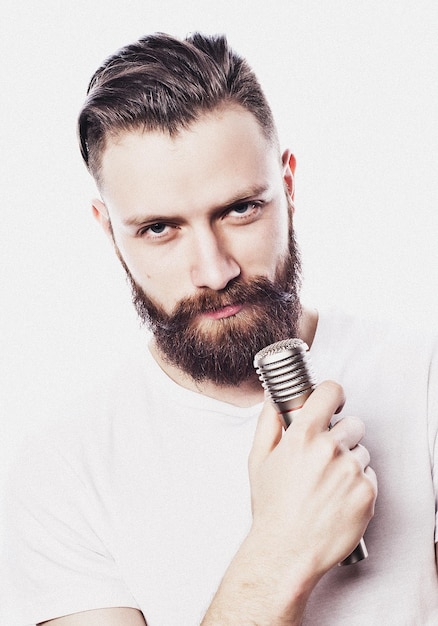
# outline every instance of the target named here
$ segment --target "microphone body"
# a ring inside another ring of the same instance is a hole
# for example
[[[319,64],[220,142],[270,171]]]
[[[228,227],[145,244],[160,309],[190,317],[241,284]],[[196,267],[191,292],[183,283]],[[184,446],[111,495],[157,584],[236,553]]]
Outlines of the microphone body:
[[[292,423],[294,417],[301,408],[314,389],[317,383],[308,352],[308,346],[301,339],[291,338],[267,346],[258,352],[254,358],[254,366],[264,388],[268,393],[276,407],[285,429]],[[363,539],[348,557],[339,563],[339,565],[349,565],[365,559],[368,555],[364,540]]]

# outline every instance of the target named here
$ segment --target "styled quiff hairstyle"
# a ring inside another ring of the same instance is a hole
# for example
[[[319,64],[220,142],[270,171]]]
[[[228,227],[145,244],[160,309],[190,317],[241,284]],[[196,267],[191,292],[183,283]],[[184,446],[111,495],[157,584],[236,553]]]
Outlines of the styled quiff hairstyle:
[[[174,136],[197,120],[202,114],[227,105],[240,105],[254,115],[266,137],[273,142],[277,142],[277,135],[271,110],[257,79],[247,62],[230,48],[225,37],[221,35],[211,36],[195,33],[183,40],[161,33],[157,33],[141,38],[136,42],[121,49],[105,61],[92,77],[87,92],[87,98],[80,112],[78,123],[78,132],[82,156],[90,172],[99,184],[102,153],[106,146],[107,139],[129,130],[161,131]]]

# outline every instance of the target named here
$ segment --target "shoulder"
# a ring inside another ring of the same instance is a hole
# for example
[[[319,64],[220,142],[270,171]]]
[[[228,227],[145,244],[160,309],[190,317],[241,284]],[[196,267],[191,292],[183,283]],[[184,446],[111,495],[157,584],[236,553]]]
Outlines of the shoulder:
[[[349,355],[356,353],[366,360],[368,354],[375,356],[385,354],[409,357],[423,361],[430,361],[437,358],[438,352],[438,334],[435,329],[407,324],[401,319],[394,319],[355,315],[334,310],[320,312],[316,338],[327,350]]]
[[[97,473],[102,474],[104,467],[110,464],[110,455],[114,454],[114,441],[126,442],[131,440],[130,431],[138,431],[138,424],[146,425],[145,415],[148,409],[147,399],[153,384],[147,372],[148,365],[147,357],[135,355],[126,358],[115,366],[109,366],[106,372],[101,371],[81,389],[72,391],[68,398],[63,398],[50,407],[50,414],[38,422],[23,439],[10,463],[9,474],[11,484],[21,480],[22,485],[28,481],[33,484],[49,479],[54,471],[81,478],[85,474]]]
[[[423,418],[437,414],[438,396],[438,347],[436,333],[427,328],[414,328],[398,320],[369,318],[346,314],[336,311],[321,312],[317,333],[311,351],[315,369],[320,379],[329,378],[340,381],[343,385],[350,400],[354,400],[354,411],[366,406],[376,411],[375,402],[378,398],[378,405],[382,412],[397,414],[401,412],[418,411]]]

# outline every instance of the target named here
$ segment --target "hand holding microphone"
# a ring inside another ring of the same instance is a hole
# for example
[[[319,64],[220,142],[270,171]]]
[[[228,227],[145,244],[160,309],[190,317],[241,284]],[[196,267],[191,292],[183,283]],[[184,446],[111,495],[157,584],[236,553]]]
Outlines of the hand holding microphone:
[[[316,378],[311,365],[307,345],[299,339],[288,339],[268,346],[255,355],[254,364],[263,386],[267,391],[271,399],[275,405],[283,423],[285,429],[287,429],[316,386]],[[351,564],[365,559],[368,555],[364,541],[361,539],[360,543],[352,553],[338,564],[343,565]]]

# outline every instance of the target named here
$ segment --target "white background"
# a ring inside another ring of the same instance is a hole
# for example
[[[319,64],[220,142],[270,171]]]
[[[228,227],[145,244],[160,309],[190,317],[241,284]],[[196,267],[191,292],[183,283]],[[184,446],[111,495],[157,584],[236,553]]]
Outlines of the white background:
[[[0,152],[1,158],[0,257],[0,484],[23,436],[43,426],[44,419],[113,363],[141,339],[123,275],[109,245],[93,221],[89,207],[95,189],[79,158],[74,125],[90,76],[106,55],[144,34],[158,30],[182,36],[191,31],[225,32],[233,46],[248,58],[261,79],[276,114],[283,147],[290,146],[297,156],[296,226],[304,257],[306,302],[321,307],[334,306],[373,316],[394,317],[395,323],[434,325],[438,312],[438,124],[438,3],[434,0],[300,0],[282,0],[263,3],[235,0],[180,2],[176,1],[40,0],[36,2],[3,1],[1,12]]]

